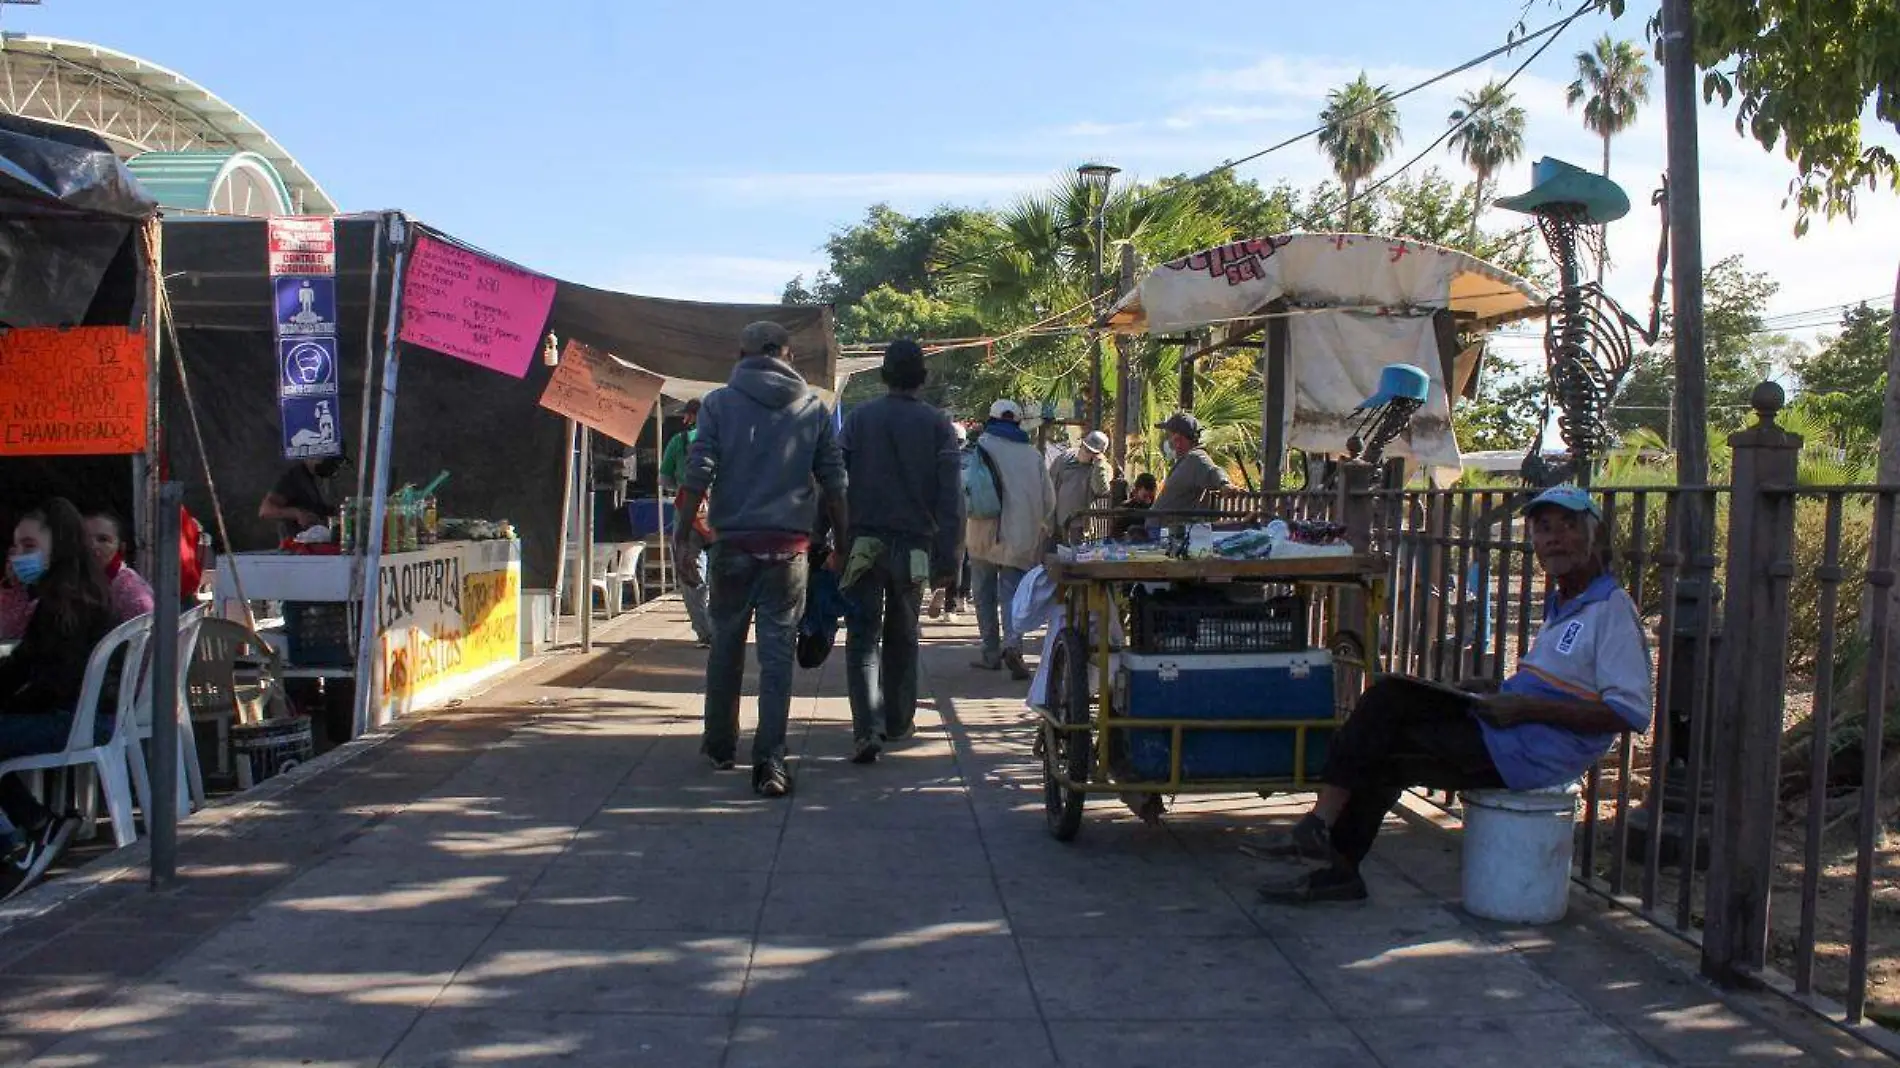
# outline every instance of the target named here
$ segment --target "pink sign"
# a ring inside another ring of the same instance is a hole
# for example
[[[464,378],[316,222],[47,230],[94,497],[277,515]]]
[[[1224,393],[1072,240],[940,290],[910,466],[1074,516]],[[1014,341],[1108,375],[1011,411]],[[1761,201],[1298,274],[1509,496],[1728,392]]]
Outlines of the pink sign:
[[[538,348],[555,293],[555,281],[420,234],[407,264],[399,339],[518,378],[523,377]]]

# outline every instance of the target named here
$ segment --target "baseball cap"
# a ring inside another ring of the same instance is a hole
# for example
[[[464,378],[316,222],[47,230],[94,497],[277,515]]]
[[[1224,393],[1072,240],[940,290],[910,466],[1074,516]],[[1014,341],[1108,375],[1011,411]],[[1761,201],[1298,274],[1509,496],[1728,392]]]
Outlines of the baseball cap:
[[[789,348],[790,342],[789,332],[780,324],[769,321],[759,321],[747,325],[743,330],[741,336],[741,354],[745,356],[765,355],[767,349],[775,347],[781,352]]]
[[[1181,434],[1195,441],[1199,441],[1201,434],[1201,426],[1197,418],[1186,412],[1176,412],[1156,428],[1169,432]]]
[[[1106,435],[1100,431],[1092,431],[1083,437],[1080,443],[1083,448],[1098,455],[1104,453],[1110,444]]]
[[[989,418],[994,419],[1006,418],[1015,421],[1020,421],[1022,414],[1020,406],[1015,401],[1007,399],[999,399],[992,404],[989,410]]]
[[[1598,505],[1586,490],[1573,484],[1562,484],[1543,491],[1520,509],[1520,513],[1528,516],[1543,506],[1557,506],[1573,512],[1586,512],[1600,519],[1602,514]]]

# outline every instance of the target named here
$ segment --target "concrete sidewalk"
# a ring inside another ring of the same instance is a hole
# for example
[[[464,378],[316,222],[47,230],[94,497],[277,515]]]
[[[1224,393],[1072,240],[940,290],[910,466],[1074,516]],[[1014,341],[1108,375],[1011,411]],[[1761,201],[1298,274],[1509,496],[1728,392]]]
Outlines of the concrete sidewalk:
[[[1298,811],[1290,802],[1183,798],[1160,828],[1141,825],[1111,800],[1094,801],[1080,840],[1066,847],[1047,837],[1021,686],[969,668],[972,628],[932,626],[920,734],[871,767],[853,767],[839,660],[801,677],[793,799],[766,803],[751,796],[746,770],[715,774],[696,757],[701,663],[676,603],[612,624],[605,654],[549,658],[478,701],[430,715],[277,794],[206,812],[189,824],[181,886],[151,895],[137,870],[39,888],[24,903],[63,902],[0,930],[0,1062],[42,1065],[729,1066],[1370,1066],[1438,1068],[1887,1063],[1769,1000],[1727,1003],[1668,959],[1667,939],[1625,936],[1615,916],[1581,906],[1566,923],[1533,932],[1479,924],[1457,910],[1457,840],[1392,819],[1376,855],[1371,904],[1307,912],[1256,908],[1251,890],[1269,870],[1234,853],[1236,836]]]

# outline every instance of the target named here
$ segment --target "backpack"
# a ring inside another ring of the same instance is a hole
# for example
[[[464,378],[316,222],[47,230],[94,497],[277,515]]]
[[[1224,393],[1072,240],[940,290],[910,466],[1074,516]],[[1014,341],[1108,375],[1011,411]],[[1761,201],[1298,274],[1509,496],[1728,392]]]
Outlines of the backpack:
[[[979,443],[964,458],[962,478],[967,517],[990,519],[1001,517],[1003,510],[1003,498],[1002,479],[993,460]]]

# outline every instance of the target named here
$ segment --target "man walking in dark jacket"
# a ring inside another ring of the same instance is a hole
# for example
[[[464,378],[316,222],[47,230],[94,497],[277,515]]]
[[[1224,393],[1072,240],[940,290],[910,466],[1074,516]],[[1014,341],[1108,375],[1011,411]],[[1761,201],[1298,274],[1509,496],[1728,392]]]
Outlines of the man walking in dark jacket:
[[[853,719],[854,763],[874,762],[886,742],[912,734],[917,696],[918,622],[924,585],[955,586],[958,561],[961,451],[947,414],[918,399],[927,374],[922,350],[913,340],[901,339],[888,346],[880,373],[890,392],[847,413],[840,440],[849,473],[851,529],[838,548],[846,554],[845,589],[854,606],[848,620],[846,678]]]
[[[791,365],[790,335],[777,323],[759,322],[742,331],[741,357],[727,385],[704,397],[678,504],[678,515],[692,516],[710,492],[708,517],[714,540],[709,552],[709,574],[700,576],[696,558],[675,542],[684,583],[709,583],[713,646],[708,657],[702,752],[718,770],[734,767],[747,634],[757,613],[759,674],[758,721],[753,744],[753,789],[762,796],[782,797],[791,791],[785,759],[797,626],[806,598],[810,543],[821,495],[833,529],[846,529],[846,473],[829,412]]]

